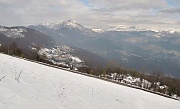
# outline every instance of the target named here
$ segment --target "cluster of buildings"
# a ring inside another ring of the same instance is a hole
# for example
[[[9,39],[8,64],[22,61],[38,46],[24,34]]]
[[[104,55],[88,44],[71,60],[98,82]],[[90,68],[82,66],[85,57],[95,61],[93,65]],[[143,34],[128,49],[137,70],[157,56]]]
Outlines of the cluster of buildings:
[[[55,47],[50,49],[46,48],[40,49],[38,53],[43,57],[44,57],[49,60],[49,61],[55,63],[53,64],[61,65],[75,69],[84,65],[84,63],[79,57],[75,56],[72,55],[73,51],[73,49],[66,45],[59,45]]]
[[[128,74],[124,74],[110,73],[112,74],[108,75],[107,74],[103,76],[102,74],[101,77],[104,77],[111,80],[121,82],[119,83],[123,83],[135,86],[146,89],[153,91],[160,92],[164,94],[168,94],[168,86],[164,85],[163,84],[162,86],[160,82],[156,82],[152,83],[146,80],[141,78],[137,78],[132,76]]]

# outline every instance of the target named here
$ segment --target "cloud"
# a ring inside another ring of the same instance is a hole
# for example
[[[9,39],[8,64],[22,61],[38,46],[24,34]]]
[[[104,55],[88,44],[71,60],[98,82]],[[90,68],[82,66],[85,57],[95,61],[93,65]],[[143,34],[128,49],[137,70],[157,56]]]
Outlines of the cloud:
[[[174,14],[178,13],[177,14],[179,13],[180,15],[180,8],[171,8],[167,9],[164,9],[159,12],[163,13]]]
[[[165,0],[125,0],[127,1],[123,0],[88,0],[92,3],[91,4],[97,7],[110,8],[116,7],[116,9],[129,9],[127,10],[132,9],[150,9],[154,8],[158,9],[166,6],[167,4]]]
[[[174,15],[176,17],[166,16],[170,14],[177,14],[180,10],[176,7],[180,6],[179,0],[52,0],[0,0],[0,14],[1,18],[0,21],[0,25],[12,26],[15,25],[22,25],[37,24],[45,22],[56,23],[63,21],[63,20],[72,19],[88,27],[105,27],[119,25],[123,24],[124,25],[168,25],[173,25],[177,22],[179,22],[179,15]]]
[[[0,10],[1,19],[0,23],[6,25],[19,25],[17,24],[24,25],[36,23],[47,22],[57,22],[70,18],[74,18],[76,21],[76,17],[84,15],[86,15],[85,11],[86,12],[89,9],[77,0],[68,1],[62,0],[53,0],[53,3],[52,0],[16,0],[18,1],[12,0],[1,0],[0,2],[1,12]]]

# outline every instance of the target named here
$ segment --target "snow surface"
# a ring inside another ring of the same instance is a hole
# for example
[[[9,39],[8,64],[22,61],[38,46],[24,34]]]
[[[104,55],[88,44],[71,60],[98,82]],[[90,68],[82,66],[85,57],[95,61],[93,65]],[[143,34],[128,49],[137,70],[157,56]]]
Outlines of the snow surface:
[[[102,29],[92,29],[92,31],[99,33],[103,33],[105,31]]]
[[[25,37],[24,34],[21,33],[26,32],[26,29],[24,28],[8,28],[0,27],[0,33],[1,33],[7,36],[7,37],[16,38],[21,38]]]
[[[72,60],[79,63],[83,61],[77,57],[71,57]]]
[[[0,109],[121,109],[180,109],[180,103],[179,101],[164,97],[154,94],[140,90],[131,88],[124,86],[119,85],[89,77],[54,68],[31,62],[25,61],[25,60],[12,57],[2,54],[0,54]],[[18,80],[18,75],[20,76]]]
[[[76,28],[77,29],[82,30],[83,28],[83,26],[79,24],[72,20],[68,20],[61,23],[57,24],[56,23],[53,27],[52,25],[52,29],[56,30],[64,27],[72,29]]]

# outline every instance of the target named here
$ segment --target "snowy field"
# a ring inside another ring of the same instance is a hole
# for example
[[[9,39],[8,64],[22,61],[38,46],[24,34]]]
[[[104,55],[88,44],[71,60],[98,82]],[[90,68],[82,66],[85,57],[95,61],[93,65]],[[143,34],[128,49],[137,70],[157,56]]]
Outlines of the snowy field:
[[[0,54],[0,109],[180,109],[180,101],[175,100],[157,95],[151,93],[136,89],[131,88],[124,86],[119,85],[89,77],[78,74],[73,73],[66,71],[49,67],[35,63],[12,57],[2,54]]]

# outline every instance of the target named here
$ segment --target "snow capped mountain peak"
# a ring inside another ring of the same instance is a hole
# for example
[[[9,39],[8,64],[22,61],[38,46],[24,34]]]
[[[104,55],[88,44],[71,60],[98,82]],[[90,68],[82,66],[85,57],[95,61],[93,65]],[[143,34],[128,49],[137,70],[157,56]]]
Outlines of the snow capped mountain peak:
[[[56,25],[57,24],[46,22],[44,22],[36,25],[32,25],[35,26],[40,26],[41,28],[41,26],[49,28],[53,28],[55,24]]]
[[[73,27],[78,27],[80,25],[76,23],[76,22],[72,20],[68,20],[61,23],[62,24],[66,26]]]
[[[109,31],[145,31],[147,29],[139,28],[141,27],[131,26],[125,26],[119,25],[121,26],[117,26],[112,29],[109,29]]]
[[[75,21],[70,19],[66,21],[63,22],[66,23],[71,23],[75,24],[77,22]]]
[[[45,30],[53,32],[53,34],[56,34],[62,36],[66,36],[68,34],[73,35],[71,34],[75,34],[77,35],[78,33],[78,37],[81,36],[95,37],[96,35],[96,33],[100,33],[105,32],[100,29],[92,29],[94,30],[85,27],[73,20],[65,20],[67,21],[62,21],[64,22],[54,24],[46,23],[40,25],[30,26],[30,28],[37,29],[39,31],[44,32],[41,30],[44,30],[45,28]],[[66,33],[63,32],[68,32]],[[47,34],[46,32],[45,34]]]
[[[171,34],[175,34],[176,31],[170,30],[169,33]]]
[[[63,28],[76,29],[80,29],[80,30],[84,28],[83,26],[77,23],[73,20],[66,20],[68,21],[64,21],[61,23],[57,24],[53,26],[53,29],[58,30],[56,29]]]
[[[42,25],[47,26],[51,25],[50,24],[49,22],[43,22]]]

